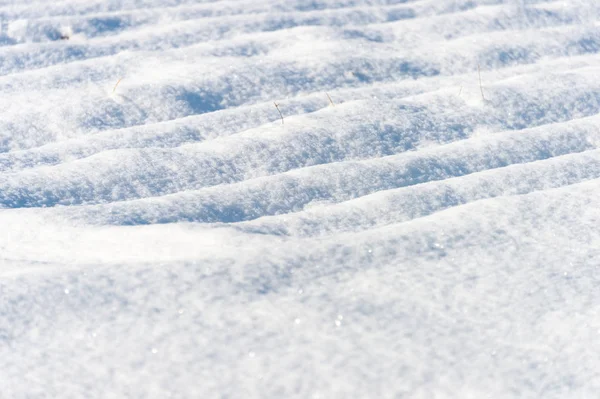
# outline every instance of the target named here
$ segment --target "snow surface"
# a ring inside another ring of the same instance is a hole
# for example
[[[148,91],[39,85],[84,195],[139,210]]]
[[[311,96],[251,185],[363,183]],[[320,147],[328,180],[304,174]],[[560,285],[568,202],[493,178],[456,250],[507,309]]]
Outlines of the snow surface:
[[[0,398],[596,398],[600,389],[600,3],[594,0],[547,1],[539,0],[0,0]]]

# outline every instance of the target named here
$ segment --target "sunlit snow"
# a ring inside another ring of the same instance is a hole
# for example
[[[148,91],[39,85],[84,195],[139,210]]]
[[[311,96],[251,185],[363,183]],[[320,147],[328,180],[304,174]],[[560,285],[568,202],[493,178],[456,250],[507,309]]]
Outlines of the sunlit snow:
[[[421,398],[596,398],[600,387],[600,1],[587,0],[0,0],[0,398],[270,398],[274,399]]]

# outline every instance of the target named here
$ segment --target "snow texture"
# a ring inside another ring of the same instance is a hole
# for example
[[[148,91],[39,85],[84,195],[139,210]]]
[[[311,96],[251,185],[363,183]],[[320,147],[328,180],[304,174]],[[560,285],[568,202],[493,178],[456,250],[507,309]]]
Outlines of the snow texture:
[[[600,388],[600,2],[593,0],[0,0],[0,398],[41,398],[374,398],[595,398]]]

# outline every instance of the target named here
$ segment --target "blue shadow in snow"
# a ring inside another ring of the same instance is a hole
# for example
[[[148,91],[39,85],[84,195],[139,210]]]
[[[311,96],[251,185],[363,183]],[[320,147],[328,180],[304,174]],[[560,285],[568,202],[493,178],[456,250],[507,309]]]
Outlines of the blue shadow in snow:
[[[176,100],[186,106],[191,114],[200,114],[217,111],[223,109],[223,97],[215,93],[207,92],[199,92],[185,91],[176,96]]]
[[[305,12],[310,11],[315,11],[328,9],[332,9],[329,2],[321,0],[314,0],[310,1],[305,1],[297,5],[293,8],[297,11],[301,11]],[[387,0],[385,3],[386,6],[400,5],[408,2],[411,0]]]
[[[95,18],[88,20],[88,24],[98,33],[102,33],[121,30],[130,26],[123,19],[115,17],[108,17],[104,18]]]

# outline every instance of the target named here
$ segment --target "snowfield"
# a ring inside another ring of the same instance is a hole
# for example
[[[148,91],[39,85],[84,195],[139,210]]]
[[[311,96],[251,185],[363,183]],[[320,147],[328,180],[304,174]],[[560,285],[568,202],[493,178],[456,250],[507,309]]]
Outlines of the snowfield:
[[[596,398],[600,385],[600,2],[591,0],[0,0],[0,398],[35,398],[311,398],[424,398]]]

